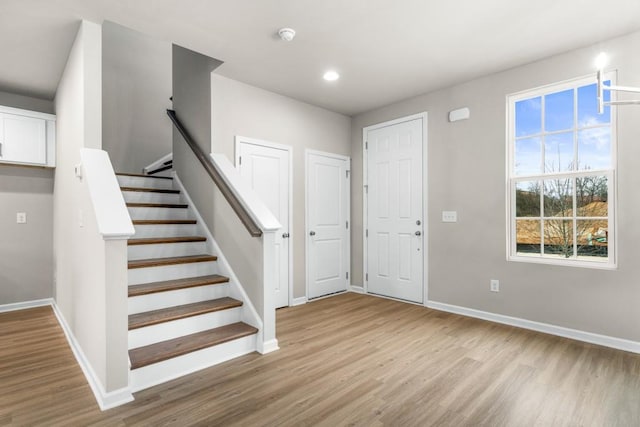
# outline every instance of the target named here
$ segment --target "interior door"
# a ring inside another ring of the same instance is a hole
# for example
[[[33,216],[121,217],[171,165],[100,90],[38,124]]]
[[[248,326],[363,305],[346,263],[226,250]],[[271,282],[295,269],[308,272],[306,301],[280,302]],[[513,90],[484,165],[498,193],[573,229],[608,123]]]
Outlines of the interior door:
[[[310,299],[347,290],[350,259],[349,220],[350,181],[349,172],[350,162],[348,158],[326,154],[307,152],[306,172],[307,180],[307,297]]]
[[[368,275],[367,292],[374,293],[420,303],[423,303],[423,193],[422,189],[423,177],[422,169],[423,149],[423,118],[411,120],[368,130],[366,135],[367,145],[366,153],[367,169],[367,271]]]
[[[289,150],[270,145],[262,145],[258,142],[250,142],[239,139],[237,146],[237,163],[241,176],[245,177],[251,186],[262,199],[278,220],[284,226],[276,235],[276,260],[277,264],[276,297],[276,308],[284,307],[289,305],[289,285],[290,277],[289,273],[290,247],[289,221],[290,187],[289,183],[290,175]]]

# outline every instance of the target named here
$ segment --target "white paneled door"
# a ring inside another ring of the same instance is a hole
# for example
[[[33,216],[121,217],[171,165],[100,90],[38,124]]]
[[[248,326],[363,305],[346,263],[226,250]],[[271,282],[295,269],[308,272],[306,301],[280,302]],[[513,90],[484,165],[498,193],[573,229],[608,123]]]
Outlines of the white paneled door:
[[[276,296],[276,308],[284,307],[289,305],[290,257],[290,235],[289,226],[290,204],[290,151],[288,147],[256,140],[238,137],[236,145],[236,160],[241,176],[245,177],[251,186],[262,199],[278,220],[284,227],[276,233],[276,261],[277,265]]]
[[[310,299],[347,290],[350,259],[349,220],[350,182],[349,170],[350,162],[348,158],[336,155],[308,151],[306,157],[307,193],[307,220],[306,224],[307,240],[307,296]]]
[[[366,240],[367,250],[366,271],[368,275],[367,292],[420,303],[423,303],[423,246],[423,117],[366,130],[367,194],[367,206],[366,219],[367,223]]]

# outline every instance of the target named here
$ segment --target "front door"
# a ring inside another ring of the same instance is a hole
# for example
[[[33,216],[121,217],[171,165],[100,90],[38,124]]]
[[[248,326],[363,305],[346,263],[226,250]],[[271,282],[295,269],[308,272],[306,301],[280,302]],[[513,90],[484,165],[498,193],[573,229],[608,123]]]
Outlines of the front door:
[[[307,297],[310,299],[346,290],[349,279],[350,248],[349,207],[350,195],[349,158],[325,153],[307,152],[306,167],[307,183]]]
[[[367,194],[367,228],[366,232],[367,256],[367,292],[420,303],[423,303],[423,185],[423,117],[366,129]]]
[[[276,272],[277,276],[275,293],[276,308],[284,307],[289,305],[289,245],[289,224],[290,184],[289,158],[290,154],[288,147],[260,141],[245,139],[238,136],[236,160],[240,174],[245,178],[278,220],[283,227],[276,235]]]

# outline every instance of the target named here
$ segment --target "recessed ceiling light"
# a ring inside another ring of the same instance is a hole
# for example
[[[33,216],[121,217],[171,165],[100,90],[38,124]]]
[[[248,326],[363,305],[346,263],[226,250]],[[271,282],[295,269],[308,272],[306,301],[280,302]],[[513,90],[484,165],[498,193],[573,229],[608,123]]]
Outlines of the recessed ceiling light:
[[[323,75],[323,77],[324,79],[328,81],[334,81],[338,79],[339,79],[340,75],[335,71],[332,70],[328,71]]]

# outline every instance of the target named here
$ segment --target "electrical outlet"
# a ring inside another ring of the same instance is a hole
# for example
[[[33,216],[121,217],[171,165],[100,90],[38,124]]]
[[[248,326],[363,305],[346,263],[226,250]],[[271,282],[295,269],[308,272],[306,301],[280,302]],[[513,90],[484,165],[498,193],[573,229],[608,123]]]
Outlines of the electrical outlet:
[[[442,222],[457,222],[457,212],[455,211],[442,211]]]
[[[498,292],[500,291],[499,284],[499,280],[493,279],[491,279],[490,282],[490,291],[494,292]]]
[[[16,222],[19,224],[23,224],[27,223],[27,217],[25,212],[18,212],[16,218]]]

